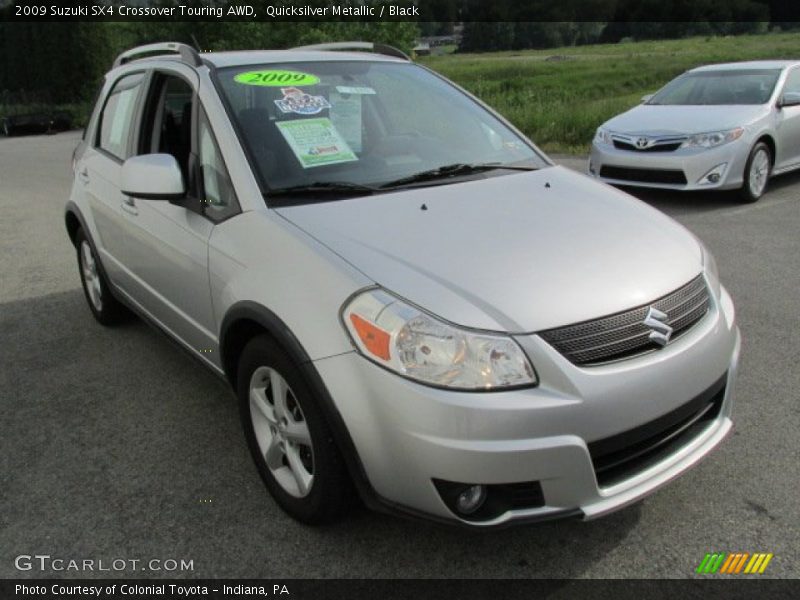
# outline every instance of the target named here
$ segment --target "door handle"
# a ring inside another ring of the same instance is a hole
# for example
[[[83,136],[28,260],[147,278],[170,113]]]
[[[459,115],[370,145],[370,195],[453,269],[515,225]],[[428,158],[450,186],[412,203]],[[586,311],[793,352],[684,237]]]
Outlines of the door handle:
[[[79,179],[85,184],[88,184],[90,180],[88,169],[84,167],[78,174]]]
[[[132,198],[126,197],[121,204],[122,209],[130,214],[135,216],[138,215],[138,210],[134,201]]]

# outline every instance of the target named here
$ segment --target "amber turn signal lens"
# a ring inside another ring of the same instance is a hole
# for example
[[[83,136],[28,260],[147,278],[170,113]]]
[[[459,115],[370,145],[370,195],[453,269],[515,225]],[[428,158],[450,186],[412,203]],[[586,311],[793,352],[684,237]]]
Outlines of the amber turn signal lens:
[[[356,314],[352,313],[350,316],[351,321],[361,341],[366,349],[375,356],[387,362],[390,358],[389,346],[390,340],[390,335],[385,331],[366,320]]]

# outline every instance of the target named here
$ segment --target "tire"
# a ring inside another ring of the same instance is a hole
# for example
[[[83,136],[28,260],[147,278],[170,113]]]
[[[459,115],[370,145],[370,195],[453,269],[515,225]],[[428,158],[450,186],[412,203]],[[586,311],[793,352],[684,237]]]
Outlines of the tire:
[[[743,184],[740,190],[740,196],[743,201],[750,203],[758,201],[766,191],[771,171],[772,159],[771,151],[768,145],[763,142],[758,142],[752,149],[747,160],[744,171]]]
[[[331,523],[341,518],[351,506],[354,493],[345,465],[314,394],[299,369],[289,356],[269,335],[259,335],[251,340],[243,350],[238,366],[237,385],[241,419],[246,441],[257,469],[267,489],[281,508],[296,520],[311,525]]]
[[[104,326],[112,326],[127,320],[131,313],[112,295],[103,270],[97,257],[94,248],[81,228],[77,230],[75,238],[75,243],[80,277],[82,286],[87,303],[95,319]]]

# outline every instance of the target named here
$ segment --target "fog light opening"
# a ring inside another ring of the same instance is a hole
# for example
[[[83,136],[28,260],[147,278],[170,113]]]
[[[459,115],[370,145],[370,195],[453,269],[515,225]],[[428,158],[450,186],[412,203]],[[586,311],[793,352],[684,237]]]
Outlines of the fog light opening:
[[[471,515],[480,509],[484,504],[487,495],[485,486],[481,485],[471,485],[461,492],[456,499],[456,508],[458,512],[464,515]]]
[[[723,174],[727,166],[727,163],[723,163],[716,166],[706,173],[698,182],[698,184],[715,184],[720,182]]]
[[[479,484],[447,481],[434,479],[432,481],[446,507],[458,518],[473,523],[489,521],[511,511],[541,508],[545,506],[544,494],[540,482],[535,481],[493,484]]]

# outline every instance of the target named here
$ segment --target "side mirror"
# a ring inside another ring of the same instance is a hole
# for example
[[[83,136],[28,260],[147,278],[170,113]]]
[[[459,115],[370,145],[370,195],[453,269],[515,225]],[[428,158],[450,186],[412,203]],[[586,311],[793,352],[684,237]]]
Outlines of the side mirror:
[[[641,102],[644,103],[648,102],[654,95],[655,94],[647,94],[641,97]]]
[[[181,170],[175,158],[169,154],[150,154],[131,157],[125,161],[122,167],[121,182],[122,193],[130,197],[149,200],[180,200],[186,195],[186,189]]]
[[[783,107],[800,105],[800,92],[785,92],[779,100],[778,107]]]

